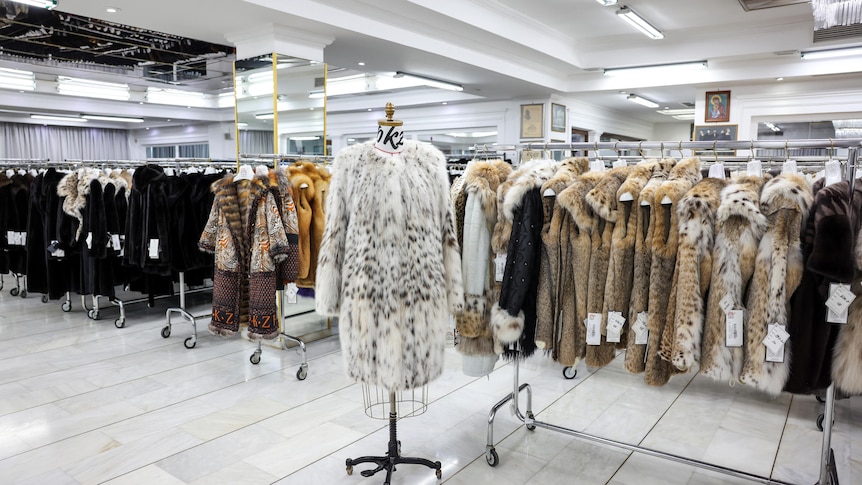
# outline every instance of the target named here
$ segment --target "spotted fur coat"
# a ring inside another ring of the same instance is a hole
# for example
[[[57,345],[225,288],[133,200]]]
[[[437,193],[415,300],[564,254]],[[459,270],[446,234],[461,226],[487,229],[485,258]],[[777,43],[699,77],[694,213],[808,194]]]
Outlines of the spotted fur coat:
[[[662,354],[669,359],[676,369],[683,372],[687,371],[700,361],[706,303],[712,272],[714,267],[712,256],[716,212],[719,208],[721,190],[728,184],[725,179],[708,178],[700,181],[681,199],[677,209],[679,221],[679,241],[678,254],[679,276],[677,288],[675,317],[673,323],[673,331],[668,333],[673,339],[669,342],[663,342]]]
[[[645,375],[646,384],[657,386],[666,384],[671,376],[671,363],[660,356],[659,352],[664,331],[668,320],[673,321],[676,306],[675,299],[678,274],[676,262],[679,234],[679,218],[676,209],[680,201],[695,183],[701,179],[700,162],[696,157],[680,161],[673,167],[667,180],[656,191],[652,201],[651,212],[655,220],[654,230],[652,236],[652,261],[650,273],[648,323],[649,337]],[[663,205],[666,197],[670,202]]]
[[[339,152],[333,164],[333,174],[327,201],[325,226],[318,263],[315,304],[318,314],[339,317],[339,333],[347,374],[355,380],[391,390],[401,390],[419,387],[438,377],[443,369],[446,328],[451,313],[461,313],[464,304],[460,256],[455,234],[445,157],[437,148],[414,141],[406,141],[402,154],[389,155],[376,150],[373,141],[348,147]]]
[[[746,307],[750,312],[746,325],[745,358],[740,381],[772,395],[778,395],[782,390],[788,377],[791,360],[790,344],[785,343],[784,361],[780,363],[766,362],[766,348],[762,343],[767,334],[769,324],[788,325],[788,300],[801,282],[803,267],[800,239],[801,229],[805,223],[813,200],[811,183],[804,176],[793,174],[783,174],[766,183],[761,193],[760,210],[768,219],[768,228],[760,242],[755,263],[755,269],[747,296]]]
[[[623,247],[633,244],[633,269],[628,319],[629,324],[636,322],[639,314],[648,312],[652,247],[651,243],[655,225],[655,219],[652,215],[652,206],[655,193],[666,180],[676,162],[674,159],[664,159],[650,163],[652,167],[650,172],[637,177],[630,176],[620,189],[621,192],[630,192],[634,199],[636,215],[634,225],[634,234],[626,234],[626,239],[631,238],[631,242],[624,242]],[[627,348],[624,365],[627,371],[634,373],[644,372],[645,368],[646,344],[637,344],[636,334],[631,325],[628,325]],[[644,182],[643,177],[648,177],[648,181]]]
[[[729,294],[735,309],[745,310],[745,297],[752,276],[759,243],[767,227],[766,217],[760,212],[760,191],[765,180],[761,177],[745,176],[734,180],[720,192],[721,201],[716,215],[715,240],[713,251],[713,268],[706,310],[706,319],[701,352],[700,373],[721,382],[737,382],[743,363],[743,347],[726,347],[726,316],[719,303]]]

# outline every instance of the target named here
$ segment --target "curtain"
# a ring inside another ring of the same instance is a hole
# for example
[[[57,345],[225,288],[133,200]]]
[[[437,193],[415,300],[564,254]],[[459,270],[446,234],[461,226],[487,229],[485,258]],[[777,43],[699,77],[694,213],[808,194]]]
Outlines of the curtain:
[[[47,159],[52,161],[73,160],[126,160],[130,157],[129,152],[128,131],[124,130],[40,125],[15,123],[0,123],[0,158]]]
[[[269,154],[274,152],[274,137],[272,131],[254,130],[240,130],[240,152],[246,154]]]

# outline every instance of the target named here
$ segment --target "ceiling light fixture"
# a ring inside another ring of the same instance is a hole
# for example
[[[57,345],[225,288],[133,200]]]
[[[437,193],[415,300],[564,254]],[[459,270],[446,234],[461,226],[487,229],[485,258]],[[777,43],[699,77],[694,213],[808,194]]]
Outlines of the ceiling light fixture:
[[[677,74],[687,72],[702,70],[708,68],[708,61],[705,60],[701,61],[697,61],[678,63],[638,66],[605,69],[603,73],[606,76],[634,75],[641,76],[658,74],[663,75]]]
[[[603,6],[613,6],[618,4],[618,0],[596,0],[597,2]]]
[[[79,117],[52,115],[33,114],[29,117],[33,119],[46,120],[56,121],[77,122],[87,122],[87,119]]]
[[[57,79],[57,91],[63,95],[75,96],[126,101],[130,99],[130,92],[128,84],[97,81],[85,79],[60,76]]]
[[[364,62],[358,62],[358,64],[357,62],[358,66],[364,66],[367,64]]]
[[[290,139],[288,140],[299,141],[310,141],[317,140],[320,138],[317,136],[293,136],[288,138]]]
[[[776,78],[776,81],[780,81],[779,82],[784,80],[784,78],[783,77],[780,77]]]
[[[237,124],[237,125],[239,129],[244,129],[249,127],[248,123],[241,122]]]
[[[635,94],[629,94],[626,99],[640,105],[650,108],[658,108],[659,104]]]
[[[21,70],[5,68],[0,68],[0,88],[14,89],[19,91],[26,90],[32,91],[35,90],[35,76],[34,72]]]
[[[12,0],[16,3],[26,4],[27,5],[44,8],[49,10],[53,9],[57,7],[57,0]]]
[[[205,107],[207,102],[202,92],[196,92],[173,89],[166,89],[149,87],[147,90],[147,101],[151,103],[191,107]]]
[[[426,86],[455,91],[463,91],[463,87],[460,85],[455,83],[432,78],[421,75],[407,73],[400,71],[396,71],[394,78],[411,78],[419,81]]]
[[[848,48],[824,50],[807,52],[802,52],[801,55],[802,59],[812,60],[851,56],[862,56],[862,47],[854,47],[852,48]]]
[[[259,114],[255,115],[255,118],[261,120],[270,120],[274,119],[274,114],[272,113],[268,113],[266,114]]]
[[[93,115],[82,115],[82,118],[90,120],[107,121],[121,122],[130,123],[141,123],[145,120],[141,118],[131,117],[109,116]]]
[[[693,119],[695,111],[693,108],[675,109],[670,109],[666,108],[662,110],[657,110],[657,113],[664,115],[673,117],[682,116],[688,117],[689,115]]]
[[[117,13],[122,9],[115,7],[106,7],[106,12],[111,13]]]
[[[624,20],[647,36],[654,40],[663,39],[664,37],[663,33],[630,8],[626,6],[624,6],[615,13]]]

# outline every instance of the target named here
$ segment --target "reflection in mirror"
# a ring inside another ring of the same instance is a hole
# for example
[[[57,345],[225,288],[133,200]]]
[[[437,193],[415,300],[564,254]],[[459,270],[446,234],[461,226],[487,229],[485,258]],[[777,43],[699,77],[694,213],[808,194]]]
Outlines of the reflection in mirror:
[[[757,126],[757,140],[763,140],[812,139],[821,139],[856,138],[852,135],[862,134],[862,120],[837,120],[833,121],[813,121],[795,122],[767,121],[759,122]],[[756,156],[761,157],[774,156],[778,157],[787,156],[795,157],[808,156],[824,156],[829,155],[831,150],[827,148],[813,148],[791,149],[786,154],[783,148],[777,149],[756,149]],[[855,123],[858,128],[854,133],[850,127]]]
[[[430,143],[439,149],[447,156],[457,158],[472,158],[475,153],[471,148],[475,146],[487,146],[488,151],[493,149],[493,144],[497,143],[497,139],[498,135],[496,127],[491,127],[474,127],[467,129],[456,129],[448,130],[443,133],[437,133],[421,132],[417,134],[418,140]]]

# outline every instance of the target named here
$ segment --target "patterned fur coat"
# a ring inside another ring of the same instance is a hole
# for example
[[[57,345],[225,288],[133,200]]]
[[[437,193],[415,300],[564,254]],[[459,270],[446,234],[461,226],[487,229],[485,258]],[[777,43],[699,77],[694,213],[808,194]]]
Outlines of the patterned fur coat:
[[[721,201],[716,216],[715,231],[715,242],[713,250],[713,268],[706,310],[706,319],[701,352],[700,373],[719,381],[736,382],[740,375],[743,363],[743,347],[726,347],[726,316],[719,303],[729,294],[736,309],[745,309],[745,296],[752,276],[759,243],[767,227],[766,217],[760,212],[760,191],[765,181],[763,177],[745,176],[734,180],[720,192]]]
[[[671,363],[661,358],[659,352],[664,331],[668,320],[672,322],[676,307],[675,298],[678,275],[676,261],[679,233],[679,217],[676,209],[680,201],[695,183],[701,179],[700,162],[696,157],[678,162],[671,171],[667,181],[662,184],[656,191],[652,201],[651,212],[656,221],[652,237],[652,263],[650,273],[648,322],[649,335],[645,379],[646,384],[657,386],[667,384],[671,374]],[[665,197],[671,202],[664,205]]]
[[[209,330],[216,335],[227,336],[236,333],[242,325],[248,324],[248,336],[253,339],[271,339],[277,337],[279,332],[276,303],[276,263],[286,258],[291,250],[275,198],[268,189],[269,181],[268,176],[234,182],[234,175],[230,174],[211,185],[215,196],[209,219],[198,243],[200,249],[215,254],[216,263],[214,278],[213,310]]]
[[[322,315],[339,317],[340,337],[346,370],[352,379],[391,390],[403,390],[419,387],[438,377],[443,370],[446,327],[451,313],[460,313],[463,308],[463,289],[460,258],[454,228],[445,158],[438,149],[415,141],[405,141],[403,153],[388,155],[375,149],[373,141],[348,147],[339,152],[333,164],[332,182],[327,200],[325,227],[319,257],[316,287],[316,311]]]
[[[680,202],[676,210],[679,218],[679,240],[678,257],[679,275],[677,290],[675,315],[672,332],[666,332],[673,340],[663,342],[661,353],[680,371],[687,371],[700,361],[701,351],[701,341],[703,333],[707,294],[714,266],[712,256],[716,213],[719,207],[721,190],[728,184],[725,179],[707,178],[697,183]]]
[[[673,158],[653,162],[648,182],[644,183],[641,177],[629,177],[619,191],[623,192],[628,191],[633,195],[637,212],[634,233],[631,237],[634,248],[632,280],[628,322],[633,325],[639,314],[648,312],[651,262],[652,258],[652,237],[655,226],[655,218],[652,213],[652,206],[655,193],[667,179],[676,162]],[[637,344],[636,334],[629,324],[625,362],[626,370],[632,373],[643,373],[645,369],[646,344]]]
[[[801,281],[803,268],[800,240],[801,229],[805,223],[813,198],[811,185],[804,176],[793,174],[783,174],[766,183],[761,193],[760,210],[768,219],[768,228],[760,242],[755,263],[755,269],[749,289],[746,306],[750,313],[746,325],[745,358],[740,381],[772,395],[778,395],[782,390],[788,377],[791,358],[791,343],[785,343],[784,361],[780,363],[766,362],[766,348],[762,343],[767,334],[769,324],[787,325],[789,300]]]
[[[299,228],[296,207],[293,196],[294,190],[289,181],[287,169],[279,167],[277,170],[269,169],[269,189],[279,210],[288,242],[288,252],[284,260],[277,263],[277,270],[278,274],[277,289],[282,289],[286,283],[295,282],[298,276],[299,268]]]

